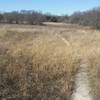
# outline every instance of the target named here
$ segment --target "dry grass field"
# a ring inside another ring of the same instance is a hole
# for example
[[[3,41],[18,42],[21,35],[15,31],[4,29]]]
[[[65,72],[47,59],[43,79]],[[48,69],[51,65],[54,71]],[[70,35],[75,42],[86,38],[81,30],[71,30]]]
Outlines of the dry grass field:
[[[100,91],[100,37],[100,31],[96,30],[93,30],[89,28],[85,28],[81,26],[75,25],[53,25],[49,24],[51,25],[41,26],[19,25],[0,25],[0,100],[70,100],[73,92],[75,74],[77,73],[78,67],[82,59],[87,59],[89,63],[89,71],[91,79],[90,81],[91,87],[91,94],[93,94],[93,96],[94,100],[98,100]],[[65,41],[66,39],[67,43]]]

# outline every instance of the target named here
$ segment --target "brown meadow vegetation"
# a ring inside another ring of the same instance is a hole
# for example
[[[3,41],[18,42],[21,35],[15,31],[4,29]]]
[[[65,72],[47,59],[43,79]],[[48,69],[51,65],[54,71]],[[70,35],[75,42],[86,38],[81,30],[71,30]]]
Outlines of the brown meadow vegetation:
[[[50,25],[42,26],[20,25],[0,25],[0,100],[54,100],[70,100],[73,91],[74,83],[74,78],[81,60],[84,59],[88,59],[89,63],[90,82],[92,90],[91,93],[93,94],[94,100],[98,100],[99,96],[100,88],[100,55],[100,31],[91,29],[86,27],[86,28],[76,25],[63,25],[58,26],[54,25],[54,26]],[[62,37],[66,39],[68,41],[69,45],[68,45],[61,39]]]

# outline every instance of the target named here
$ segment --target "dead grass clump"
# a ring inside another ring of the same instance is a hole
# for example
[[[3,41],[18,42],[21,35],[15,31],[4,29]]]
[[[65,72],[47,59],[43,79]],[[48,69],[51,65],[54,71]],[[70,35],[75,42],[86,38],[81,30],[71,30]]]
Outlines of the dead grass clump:
[[[5,100],[11,99],[18,100],[20,99],[25,100],[23,99],[30,100],[61,100],[70,99],[72,92],[74,80],[74,75],[77,69],[76,65],[79,61],[79,59],[73,54],[73,50],[70,47],[63,43],[63,41],[51,35],[39,35],[38,37],[34,38],[34,35],[29,35],[31,36],[27,38],[29,39],[24,40],[23,34],[15,34],[11,33],[11,37],[9,32],[10,39],[7,40],[5,39],[9,36],[3,37],[6,41],[6,43],[9,42],[9,43],[10,44],[5,47],[5,43],[1,41],[3,45],[2,46],[0,45],[1,50],[0,53],[0,80],[1,78],[0,85],[0,99],[7,99]],[[21,38],[21,42],[14,37],[18,37],[17,36]],[[12,41],[17,41],[15,45],[13,42],[12,46]],[[34,39],[31,38],[32,36]]]

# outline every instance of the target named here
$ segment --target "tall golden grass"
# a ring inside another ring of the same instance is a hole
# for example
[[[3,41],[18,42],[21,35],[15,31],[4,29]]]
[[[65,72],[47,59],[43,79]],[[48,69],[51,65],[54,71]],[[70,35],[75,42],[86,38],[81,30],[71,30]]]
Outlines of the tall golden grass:
[[[70,100],[74,85],[74,77],[77,72],[78,67],[82,59],[88,59],[90,65],[89,67],[89,71],[91,78],[91,83],[92,92],[94,99],[94,100],[98,100],[100,88],[99,72],[100,68],[99,69],[100,41],[100,32],[96,30],[91,29],[78,26],[79,27],[73,26],[74,27],[68,26],[48,26],[38,26],[10,25],[1,25],[0,34],[0,88],[0,99],[13,99],[15,100],[20,99],[25,100],[23,99],[30,100],[66,100],[66,99]],[[66,39],[69,43],[69,45],[66,44],[60,37],[60,36]],[[59,34],[59,37],[56,35]]]

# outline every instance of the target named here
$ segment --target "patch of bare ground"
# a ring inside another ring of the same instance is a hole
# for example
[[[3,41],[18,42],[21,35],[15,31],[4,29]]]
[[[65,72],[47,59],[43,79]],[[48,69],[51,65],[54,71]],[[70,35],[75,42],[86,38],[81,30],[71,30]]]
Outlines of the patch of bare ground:
[[[88,68],[89,66],[86,60],[82,60],[80,64],[79,69],[76,75],[75,80],[75,85],[72,97],[72,100],[93,100],[91,94],[90,95],[91,91],[90,83],[89,70],[88,72],[89,69]]]

